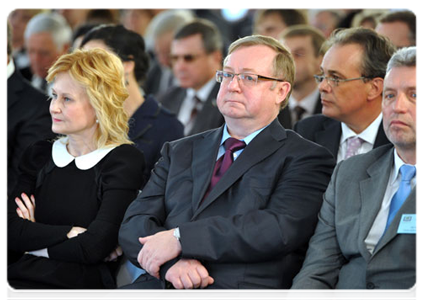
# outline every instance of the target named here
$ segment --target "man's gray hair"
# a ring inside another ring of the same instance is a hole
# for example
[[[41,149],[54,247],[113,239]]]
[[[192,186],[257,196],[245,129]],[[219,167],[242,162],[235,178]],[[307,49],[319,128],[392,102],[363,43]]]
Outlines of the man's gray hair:
[[[25,32],[24,36],[25,40],[29,40],[27,39],[34,34],[44,32],[50,33],[55,44],[58,50],[61,51],[66,44],[70,44],[72,40],[72,29],[68,24],[64,17],[56,13],[41,13],[34,16],[28,23]]]
[[[394,54],[389,61],[387,65],[387,74],[392,68],[397,67],[415,67],[416,65],[416,46],[414,46],[410,47],[402,48],[395,52]]]

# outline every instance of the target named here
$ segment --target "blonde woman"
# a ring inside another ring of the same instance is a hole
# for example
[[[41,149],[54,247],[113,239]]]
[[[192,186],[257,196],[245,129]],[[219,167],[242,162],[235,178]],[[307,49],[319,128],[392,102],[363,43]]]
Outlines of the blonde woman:
[[[11,286],[15,288],[115,288],[114,271],[116,265],[113,261],[118,254],[117,241],[118,230],[126,208],[136,196],[143,184],[144,158],[141,152],[134,147],[128,137],[128,117],[123,108],[123,103],[128,96],[124,80],[122,63],[116,56],[100,49],[86,51],[78,50],[71,54],[64,55],[49,69],[47,80],[53,83],[50,111],[52,118],[52,131],[63,136],[53,142],[41,141],[28,148],[20,165],[21,176],[9,200],[8,211],[8,242],[9,254],[25,253],[8,267],[8,279]]]

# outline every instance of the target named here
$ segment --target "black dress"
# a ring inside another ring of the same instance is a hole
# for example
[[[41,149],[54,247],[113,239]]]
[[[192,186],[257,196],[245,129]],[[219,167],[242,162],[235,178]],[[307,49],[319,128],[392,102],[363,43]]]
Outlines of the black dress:
[[[58,140],[54,144],[44,141],[36,143],[25,152],[20,166],[21,173],[19,182],[8,202],[8,251],[23,253],[47,248],[48,257],[25,254],[17,261],[8,266],[8,283],[15,288],[115,288],[114,267],[117,263],[105,263],[104,259],[116,248],[119,227],[126,209],[136,196],[143,185],[144,158],[141,152],[131,145],[122,145],[112,149],[100,149],[75,159],[67,152],[65,144]],[[35,223],[19,218],[16,211],[15,197],[20,196],[22,192],[35,196]],[[86,227],[87,231],[71,239],[67,239],[67,234],[73,226]]]

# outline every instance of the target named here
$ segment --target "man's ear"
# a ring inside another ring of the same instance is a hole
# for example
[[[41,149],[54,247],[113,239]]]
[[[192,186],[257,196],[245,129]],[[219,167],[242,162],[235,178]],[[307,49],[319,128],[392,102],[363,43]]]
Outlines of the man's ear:
[[[276,88],[278,89],[278,93],[277,104],[281,104],[286,98],[288,94],[291,89],[291,84],[288,82],[279,82]]]
[[[372,101],[379,98],[382,94],[383,93],[383,89],[384,79],[380,77],[377,77],[370,80],[369,85],[368,97],[367,97],[369,101]]]

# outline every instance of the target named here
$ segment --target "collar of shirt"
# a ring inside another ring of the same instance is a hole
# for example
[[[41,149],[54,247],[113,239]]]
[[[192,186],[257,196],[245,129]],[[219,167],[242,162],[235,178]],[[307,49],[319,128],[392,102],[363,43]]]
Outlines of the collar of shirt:
[[[289,107],[292,112],[296,106],[300,106],[301,107],[306,111],[305,114],[309,115],[313,114],[316,103],[319,99],[319,91],[317,88],[300,101],[294,98],[292,94],[291,95],[289,99]]]
[[[57,140],[53,143],[52,151],[52,155],[53,161],[57,167],[62,168],[66,166],[74,160],[76,165],[78,169],[83,170],[89,169],[93,167],[107,155],[107,154],[113,150],[117,146],[111,147],[103,148],[95,150],[87,154],[76,157],[72,156],[68,151],[66,146],[68,142],[68,138],[64,137]]]
[[[379,127],[382,121],[382,112],[364,131],[359,134],[357,134],[346,125],[345,123],[341,122],[342,132],[341,140],[340,142],[341,144],[345,143],[348,138],[356,136],[359,137],[365,141],[373,146],[379,129]]]
[[[225,153],[225,149],[223,145],[223,144],[227,139],[231,137],[231,136],[228,132],[226,123],[224,126],[222,138],[220,144],[218,155],[216,160],[217,160]],[[252,133],[243,139],[241,140],[246,143],[247,147],[248,145],[261,131],[265,129],[268,125]],[[244,149],[242,149],[235,152],[234,153],[234,160],[241,154]]]
[[[13,62],[13,58],[12,60],[11,58],[7,66],[7,79],[9,79],[11,77],[15,70],[15,66]]]
[[[215,84],[215,80],[214,78],[208,82],[199,89],[200,90],[195,91],[194,89],[190,88],[187,89],[187,98],[193,98],[195,94],[196,95],[198,99],[199,98],[202,103],[205,103],[209,95]]]
[[[396,148],[394,151],[394,168],[392,168],[391,179],[390,183],[392,186],[395,182],[395,181],[399,180],[399,171],[401,167],[405,164],[406,164],[400,157],[398,154]],[[411,181],[411,185],[414,186],[416,177],[414,177]],[[417,170],[417,165],[414,165],[416,168]]]

